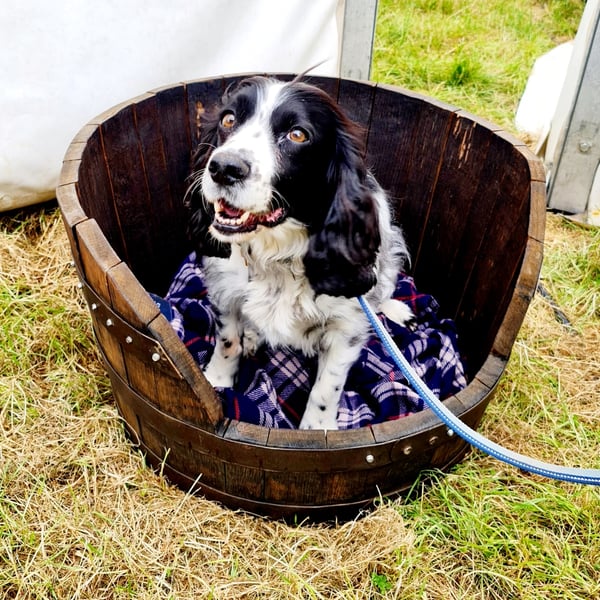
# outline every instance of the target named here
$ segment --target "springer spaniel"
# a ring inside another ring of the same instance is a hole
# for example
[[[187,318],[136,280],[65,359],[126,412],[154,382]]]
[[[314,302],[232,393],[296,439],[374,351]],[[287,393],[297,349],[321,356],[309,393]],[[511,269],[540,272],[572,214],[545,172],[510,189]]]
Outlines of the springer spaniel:
[[[262,77],[250,77],[228,92],[216,112],[205,117],[186,203],[191,211],[188,229],[198,257],[202,256],[207,293],[219,316],[219,329],[214,352],[204,374],[214,387],[230,387],[234,382],[240,355],[252,355],[260,344],[294,347],[309,357],[318,353],[318,371],[299,428],[336,430],[337,407],[347,376],[369,335],[369,326],[356,297],[362,294],[379,310],[401,325],[413,319],[409,306],[391,298],[399,271],[410,258],[400,229],[392,224],[388,199],[365,165],[361,132],[323,90],[296,80],[288,82]]]

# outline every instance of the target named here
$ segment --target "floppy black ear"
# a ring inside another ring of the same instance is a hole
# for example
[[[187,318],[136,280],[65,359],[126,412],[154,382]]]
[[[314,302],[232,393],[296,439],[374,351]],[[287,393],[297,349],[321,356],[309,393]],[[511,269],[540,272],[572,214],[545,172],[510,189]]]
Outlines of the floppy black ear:
[[[219,243],[210,233],[209,229],[214,217],[214,211],[213,206],[204,200],[201,189],[201,178],[209,158],[217,143],[217,113],[213,112],[202,118],[200,140],[192,156],[192,172],[189,179],[190,183],[184,202],[188,212],[187,234],[198,256],[209,256],[228,257],[231,251],[230,246]]]
[[[346,126],[338,129],[335,156],[329,168],[328,178],[332,189],[333,198],[321,228],[317,227],[309,240],[309,248],[304,260],[306,274],[315,292],[338,296],[353,297],[366,293],[376,282],[375,263],[380,244],[379,224],[374,190],[369,184],[358,135]]]

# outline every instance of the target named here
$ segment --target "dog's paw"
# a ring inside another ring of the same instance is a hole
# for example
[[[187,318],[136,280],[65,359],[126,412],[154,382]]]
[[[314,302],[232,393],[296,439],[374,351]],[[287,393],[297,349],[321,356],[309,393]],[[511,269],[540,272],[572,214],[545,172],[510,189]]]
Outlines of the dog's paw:
[[[410,307],[403,302],[395,299],[388,299],[381,304],[380,309],[389,319],[402,326],[407,327],[412,329],[414,325],[415,316]]]
[[[253,330],[245,330],[243,337],[243,355],[246,357],[250,357],[255,355],[260,345],[260,336],[258,332]]]
[[[231,336],[221,336],[218,341],[216,351],[220,353],[224,359],[238,358],[242,351],[241,339],[236,335]]]
[[[235,335],[226,335],[222,333],[217,339],[215,349],[209,362],[204,369],[204,375],[211,385],[219,388],[232,387],[236,376],[240,356],[242,352],[242,345],[239,336]]]
[[[337,404],[333,409],[323,404],[309,401],[303,416],[299,425],[299,429],[311,429],[334,430],[338,430],[337,417]]]
[[[210,384],[215,388],[228,388],[233,387],[234,382],[234,378],[231,373],[220,368],[211,361],[205,368],[203,372],[204,375]]]

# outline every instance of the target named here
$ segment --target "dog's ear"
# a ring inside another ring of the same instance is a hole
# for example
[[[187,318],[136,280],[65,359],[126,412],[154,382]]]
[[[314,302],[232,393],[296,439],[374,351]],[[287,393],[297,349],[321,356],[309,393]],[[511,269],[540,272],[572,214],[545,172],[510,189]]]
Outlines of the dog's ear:
[[[309,239],[309,247],[304,260],[306,274],[315,292],[338,296],[353,297],[366,293],[376,282],[375,263],[380,244],[379,224],[375,191],[368,178],[358,131],[348,121],[343,121],[338,128],[334,158],[329,168],[328,179],[332,189],[333,199],[322,225],[316,227]]]
[[[185,206],[188,212],[187,234],[197,255],[225,257],[230,256],[230,246],[219,243],[210,233],[209,229],[214,217],[214,208],[204,200],[201,189],[201,178],[212,151],[217,146],[218,116],[216,110],[202,118],[200,140],[192,156],[192,167],[189,186],[184,201]]]

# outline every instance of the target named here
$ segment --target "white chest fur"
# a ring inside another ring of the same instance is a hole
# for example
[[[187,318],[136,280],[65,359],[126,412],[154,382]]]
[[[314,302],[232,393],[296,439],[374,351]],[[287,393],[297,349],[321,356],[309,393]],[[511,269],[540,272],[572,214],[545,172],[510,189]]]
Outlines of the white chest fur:
[[[308,243],[305,227],[291,220],[276,228],[259,231],[248,243],[233,244],[230,259],[208,259],[205,263],[205,276],[211,299],[220,309],[221,313],[239,314],[238,319],[257,332],[260,338],[273,347],[284,346],[295,348],[308,356],[316,354],[321,348],[324,331],[345,330],[349,337],[356,334],[358,322],[365,321],[358,329],[366,328],[366,322],[356,300],[325,295],[316,296],[305,275],[303,259]]]
[[[316,302],[314,293],[303,273],[301,258],[283,262],[271,263],[265,268],[257,268],[250,263],[249,268],[249,280],[246,297],[242,311],[271,346],[288,346],[301,349],[306,355],[314,354],[317,339],[327,318]]]
[[[308,355],[314,354],[320,333],[327,318],[317,304],[314,292],[304,274],[303,257],[306,251],[308,242],[305,228],[291,219],[282,226],[272,229],[264,229],[247,244],[242,244],[240,248],[248,266],[248,283],[242,310],[244,314],[269,345],[273,346],[288,346],[300,349]]]

